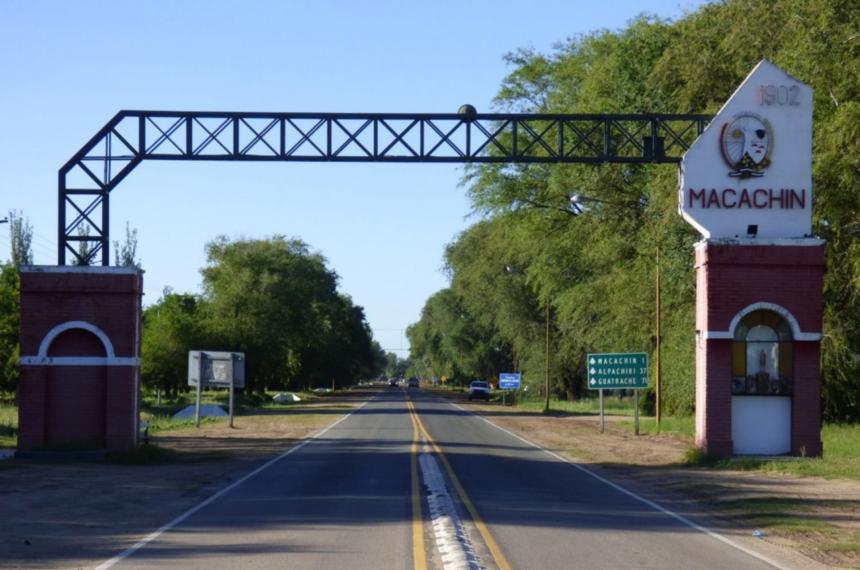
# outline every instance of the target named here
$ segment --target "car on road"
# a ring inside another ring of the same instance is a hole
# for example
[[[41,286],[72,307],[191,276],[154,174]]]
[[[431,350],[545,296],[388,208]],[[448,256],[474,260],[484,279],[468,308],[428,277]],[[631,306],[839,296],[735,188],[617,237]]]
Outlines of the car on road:
[[[398,383],[398,380],[395,378],[391,378],[389,382],[389,387],[397,387]]]
[[[477,380],[472,382],[469,387],[468,398],[469,401],[476,399],[484,399],[485,401],[489,401],[490,395],[490,388],[488,382]]]
[[[408,381],[408,387],[411,388],[419,388],[419,379],[416,377],[411,377]]]

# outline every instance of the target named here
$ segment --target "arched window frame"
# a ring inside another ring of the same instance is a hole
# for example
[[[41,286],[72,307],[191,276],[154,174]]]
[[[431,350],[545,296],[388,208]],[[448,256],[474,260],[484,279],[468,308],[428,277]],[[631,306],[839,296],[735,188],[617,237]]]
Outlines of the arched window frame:
[[[794,338],[792,322],[780,313],[766,309],[757,309],[747,313],[735,321],[736,325],[733,332],[732,357],[732,379],[731,386],[733,395],[747,395],[780,396],[791,395],[793,391],[794,369]],[[751,371],[748,365],[751,346],[760,346],[763,351],[775,346],[776,355],[771,366],[777,371],[777,375]],[[751,330],[764,331],[763,326],[774,332],[774,339],[750,340],[749,335]]]

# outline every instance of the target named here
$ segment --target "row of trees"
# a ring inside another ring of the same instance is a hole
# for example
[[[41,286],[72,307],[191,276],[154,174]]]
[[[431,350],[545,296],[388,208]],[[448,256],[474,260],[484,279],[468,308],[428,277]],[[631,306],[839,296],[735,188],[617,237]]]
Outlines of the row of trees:
[[[430,373],[459,377],[492,376],[511,366],[524,371],[526,380],[542,384],[544,368],[548,363],[554,393],[574,398],[585,392],[585,353],[652,350],[656,347],[654,285],[658,247],[663,288],[662,296],[664,405],[669,413],[690,414],[694,400],[694,291],[693,246],[700,237],[677,214],[677,172],[673,167],[654,165],[483,164],[467,169],[464,182],[480,220],[457,237],[444,254],[452,285],[428,299],[419,322],[408,329],[414,362]],[[526,48],[506,56],[512,70],[503,82],[495,102],[500,111],[584,113],[715,113],[759,60],[767,58],[814,88],[814,232],[827,241],[823,354],[824,410],[827,419],[860,419],[860,105],[860,3],[844,0],[730,0],[706,5],[673,23],[643,15],[619,31],[601,31],[569,39],[547,55]]]
[[[320,386],[343,386],[380,374],[387,364],[385,353],[373,339],[362,308],[337,290],[338,275],[326,267],[325,259],[299,240],[277,236],[264,240],[231,240],[221,237],[206,245],[207,266],[202,269],[203,291],[201,295],[179,294],[166,289],[159,301],[145,310],[142,346],[142,376],[145,385],[171,393],[184,389],[187,382],[187,353],[192,349],[240,351],[246,354],[246,386],[251,390],[280,389],[295,390]]]

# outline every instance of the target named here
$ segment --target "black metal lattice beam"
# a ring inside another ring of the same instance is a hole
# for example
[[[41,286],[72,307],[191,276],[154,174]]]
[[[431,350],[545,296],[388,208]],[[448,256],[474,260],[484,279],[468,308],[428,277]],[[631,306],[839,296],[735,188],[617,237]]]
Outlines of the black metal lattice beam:
[[[705,115],[505,114],[379,114],[357,113],[244,113],[121,111],[79,150],[59,171],[58,263],[64,265],[70,252],[74,264],[90,264],[100,255],[103,266],[109,264],[109,194],[142,160],[353,162],[437,163],[677,163],[711,118]]]

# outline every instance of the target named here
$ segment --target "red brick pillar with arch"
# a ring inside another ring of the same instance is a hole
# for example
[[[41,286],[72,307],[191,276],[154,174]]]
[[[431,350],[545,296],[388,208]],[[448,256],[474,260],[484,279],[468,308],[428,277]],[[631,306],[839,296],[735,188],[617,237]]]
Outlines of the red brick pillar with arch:
[[[696,420],[697,444],[713,455],[726,456],[737,454],[738,442],[733,441],[733,398],[733,341],[742,318],[756,310],[775,313],[786,322],[791,331],[793,368],[792,389],[790,405],[790,452],[795,455],[820,456],[823,452],[820,438],[821,410],[820,345],[822,326],[822,300],[824,265],[824,244],[820,239],[777,240],[765,244],[758,240],[704,240],[696,246],[697,299],[696,322]]]
[[[23,450],[69,446],[127,450],[137,445],[139,417],[142,272],[136,269],[108,267],[23,266],[21,270],[21,357],[20,364],[18,449]]]

